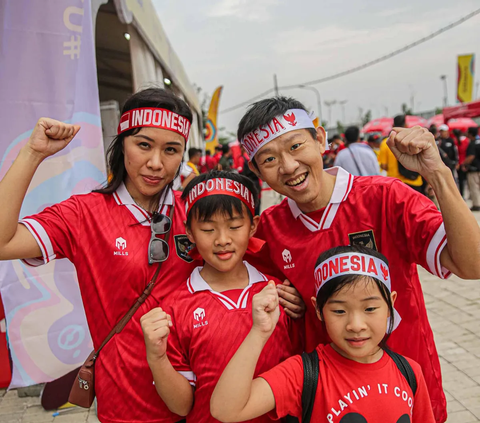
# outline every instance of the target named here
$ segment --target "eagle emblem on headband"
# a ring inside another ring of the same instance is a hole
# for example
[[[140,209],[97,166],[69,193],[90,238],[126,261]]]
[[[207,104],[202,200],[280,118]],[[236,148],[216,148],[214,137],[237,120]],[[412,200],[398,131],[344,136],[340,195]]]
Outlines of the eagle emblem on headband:
[[[381,270],[385,280],[388,280],[389,272],[387,268],[382,265],[380,265]]]
[[[285,120],[289,123],[290,126],[296,126],[297,124],[295,115],[292,111],[292,113],[284,115]]]

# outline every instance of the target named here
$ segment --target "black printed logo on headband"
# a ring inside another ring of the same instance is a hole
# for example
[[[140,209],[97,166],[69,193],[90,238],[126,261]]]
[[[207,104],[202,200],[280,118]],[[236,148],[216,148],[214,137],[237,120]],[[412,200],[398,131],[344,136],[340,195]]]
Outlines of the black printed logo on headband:
[[[349,237],[350,245],[354,245],[363,246],[378,251],[373,230],[369,230],[365,231],[348,234]]]
[[[176,252],[179,257],[188,263],[191,263],[193,260],[189,255],[188,253],[192,247],[192,243],[191,243],[186,235],[176,235],[174,236]]]

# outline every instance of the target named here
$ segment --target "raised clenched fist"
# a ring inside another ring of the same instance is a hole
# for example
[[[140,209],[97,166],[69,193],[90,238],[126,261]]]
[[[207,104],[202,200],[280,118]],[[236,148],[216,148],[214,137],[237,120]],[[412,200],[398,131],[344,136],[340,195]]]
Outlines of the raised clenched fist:
[[[263,336],[268,337],[272,334],[279,319],[280,314],[279,303],[279,299],[276,287],[274,281],[269,281],[269,282],[263,289],[263,290],[254,296],[252,302],[252,309],[253,329],[256,329]]]
[[[69,124],[48,118],[40,118],[36,124],[33,130],[29,140],[26,146],[33,154],[38,155],[42,160],[64,149],[73,139],[80,129],[81,126]]]
[[[167,347],[167,340],[172,324],[171,316],[165,312],[159,307],[158,307],[151,310],[141,317],[140,321],[145,341],[148,361],[153,360],[160,359],[165,356]]]

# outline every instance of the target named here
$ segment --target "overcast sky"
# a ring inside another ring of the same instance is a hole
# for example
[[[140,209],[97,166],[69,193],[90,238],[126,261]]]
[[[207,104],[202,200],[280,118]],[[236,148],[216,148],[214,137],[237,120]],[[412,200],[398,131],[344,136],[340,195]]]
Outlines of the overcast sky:
[[[220,102],[220,110],[233,106],[265,91],[273,86],[273,74],[277,75],[279,86],[297,84],[321,78],[357,66],[409,44],[447,25],[480,7],[480,0],[405,0],[401,2],[380,0],[305,0],[301,1],[249,0],[205,0],[201,1],[171,0],[153,0],[171,44],[183,63],[189,79],[211,95],[217,86],[223,85],[224,89]],[[476,53],[476,82],[480,82],[480,14],[470,20],[423,44],[382,63],[334,81],[314,85],[321,93],[323,118],[328,121],[328,110],[323,101],[346,100],[345,117],[348,122],[358,120],[359,108],[372,110],[373,117],[391,116],[401,111],[401,103],[414,104],[414,111],[426,111],[442,105],[443,87],[440,75],[447,75],[448,97],[449,104],[453,104],[456,97],[456,55]],[[291,89],[279,93],[296,97],[308,107],[317,111],[316,96],[311,90]],[[235,132],[245,107],[235,111],[219,115],[218,125]],[[342,120],[341,106],[332,106],[332,121]]]

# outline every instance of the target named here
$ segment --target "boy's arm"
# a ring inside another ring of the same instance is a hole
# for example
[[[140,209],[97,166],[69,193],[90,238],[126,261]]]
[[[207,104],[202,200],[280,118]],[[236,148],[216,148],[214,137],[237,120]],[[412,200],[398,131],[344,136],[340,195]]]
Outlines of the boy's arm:
[[[155,385],[157,392],[169,409],[169,410],[178,415],[185,416],[189,413],[193,405],[193,389],[188,380],[174,369],[168,358],[166,353],[167,345],[167,340],[172,324],[171,317],[160,308],[155,308],[143,316],[140,320],[145,340],[147,355],[147,360],[153,376]]]
[[[278,295],[272,280],[262,291],[253,297],[253,325],[251,330],[224,370],[214,390],[210,404],[212,417],[224,422],[239,422],[252,419],[267,413],[275,408],[275,399],[269,384],[262,378],[253,379],[257,362],[264,346],[275,328],[279,318]]]

